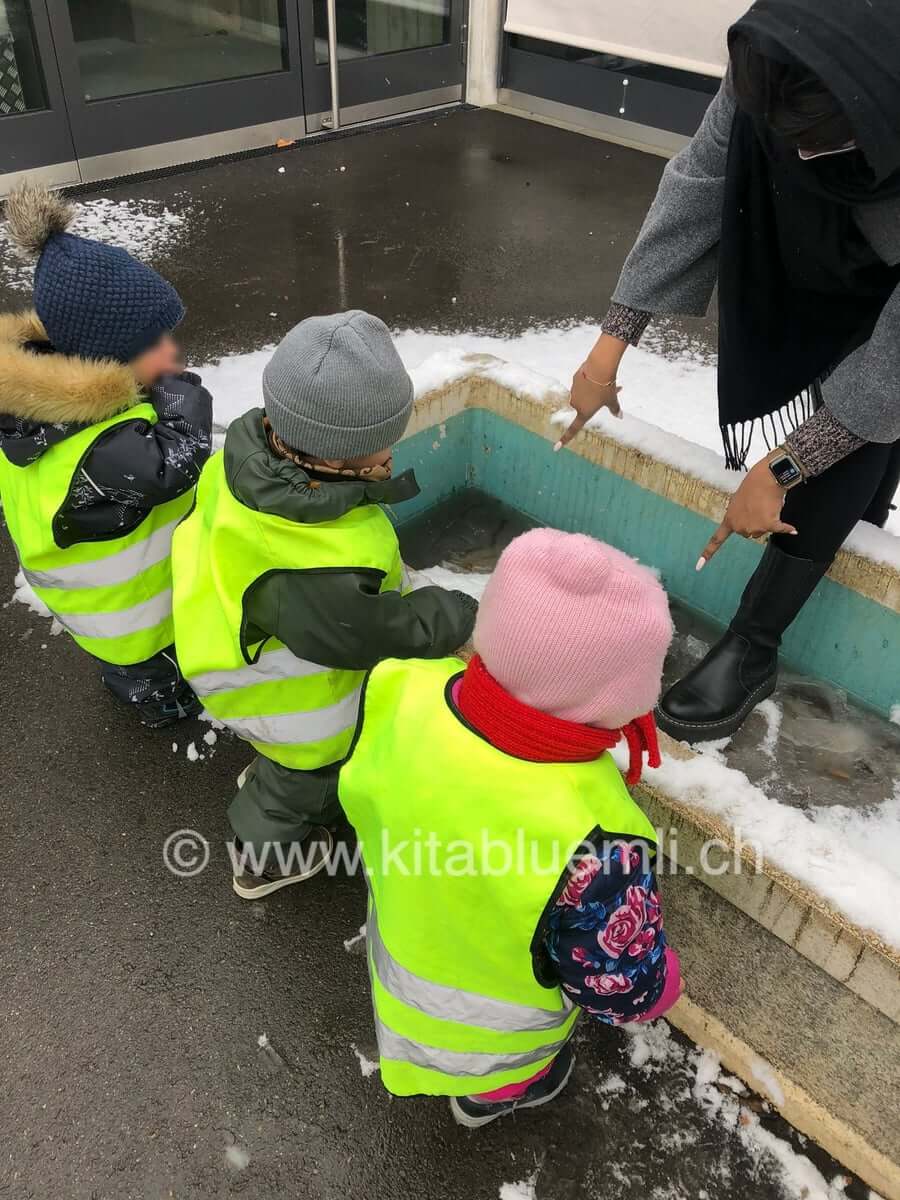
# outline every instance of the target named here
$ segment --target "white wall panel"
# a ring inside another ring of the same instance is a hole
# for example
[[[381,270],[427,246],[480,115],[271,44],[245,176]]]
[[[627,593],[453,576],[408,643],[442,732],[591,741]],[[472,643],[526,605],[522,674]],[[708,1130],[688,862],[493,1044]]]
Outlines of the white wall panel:
[[[749,7],[749,0],[509,0],[505,28],[509,32],[713,76],[722,76],[727,61],[726,30]]]

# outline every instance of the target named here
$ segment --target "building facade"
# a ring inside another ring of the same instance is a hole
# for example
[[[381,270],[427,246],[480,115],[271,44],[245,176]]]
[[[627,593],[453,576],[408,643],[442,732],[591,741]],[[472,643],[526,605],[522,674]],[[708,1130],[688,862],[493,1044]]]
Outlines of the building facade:
[[[633,29],[611,28],[606,0],[328,0],[0,0],[0,195],[26,172],[59,187],[206,159],[318,135],[343,127],[459,103],[498,104],[667,153],[693,132],[718,82],[721,66],[695,34],[686,40],[683,24],[661,33],[658,20]],[[694,0],[690,8],[712,8],[713,45],[724,44],[724,27],[741,5],[733,0]],[[628,12],[650,7],[650,0],[633,0]]]

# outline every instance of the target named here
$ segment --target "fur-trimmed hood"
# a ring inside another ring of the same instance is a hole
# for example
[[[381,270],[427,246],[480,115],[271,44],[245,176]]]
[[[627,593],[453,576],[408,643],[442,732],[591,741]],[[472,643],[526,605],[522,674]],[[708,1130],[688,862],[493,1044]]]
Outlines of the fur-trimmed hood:
[[[43,326],[35,311],[0,314],[0,448],[11,461],[21,464],[33,461],[49,447],[78,429],[106,419],[130,407],[140,400],[140,389],[128,366],[108,360],[95,361],[56,353],[49,343]]]

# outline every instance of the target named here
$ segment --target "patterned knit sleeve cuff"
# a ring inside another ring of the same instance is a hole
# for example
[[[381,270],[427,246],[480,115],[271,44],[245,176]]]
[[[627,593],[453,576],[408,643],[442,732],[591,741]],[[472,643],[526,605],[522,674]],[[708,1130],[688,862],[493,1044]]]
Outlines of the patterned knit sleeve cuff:
[[[821,407],[814,414],[787,437],[785,444],[792,454],[806,477],[818,476],[864,444],[864,441],[841,424],[827,407]]]
[[[603,332],[615,337],[632,346],[637,346],[643,333],[652,317],[651,313],[613,302],[610,306],[602,323]]]

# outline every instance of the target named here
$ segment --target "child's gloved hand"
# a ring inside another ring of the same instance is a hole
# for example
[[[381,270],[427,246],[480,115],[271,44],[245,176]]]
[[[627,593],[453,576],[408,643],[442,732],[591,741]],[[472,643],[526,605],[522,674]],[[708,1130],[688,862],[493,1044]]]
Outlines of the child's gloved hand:
[[[479,606],[477,599],[467,593],[460,590],[453,590],[449,593],[459,604],[469,619],[468,632],[466,638],[456,652],[457,656],[468,662],[474,654],[474,647],[472,643],[471,636]]]
[[[478,600],[474,597],[463,591],[459,590],[452,590],[451,594],[461,602],[464,607],[470,611],[473,616],[477,615],[479,604]]]

